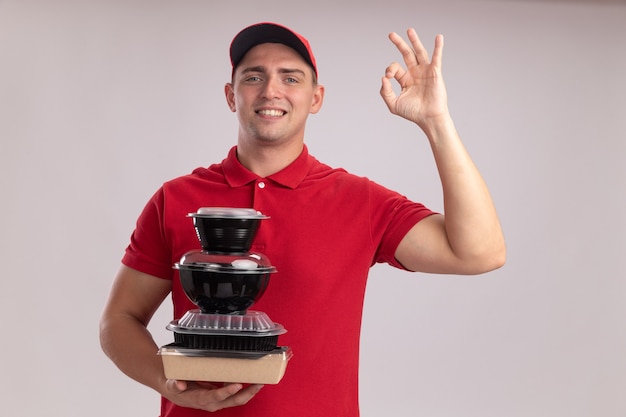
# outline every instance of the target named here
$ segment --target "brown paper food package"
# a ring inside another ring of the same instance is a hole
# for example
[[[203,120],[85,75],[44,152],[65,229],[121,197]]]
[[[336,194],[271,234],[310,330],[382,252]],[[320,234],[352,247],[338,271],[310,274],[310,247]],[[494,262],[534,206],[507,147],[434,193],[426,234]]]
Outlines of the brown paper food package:
[[[253,358],[238,357],[235,355],[223,357],[219,356],[204,355],[201,350],[193,354],[185,354],[190,350],[177,348],[169,345],[161,347],[159,354],[162,358],[165,374],[168,379],[173,379],[191,381],[201,381],[264,384],[277,384],[283,378],[288,361],[292,358],[292,352],[290,348],[278,348],[262,356]]]

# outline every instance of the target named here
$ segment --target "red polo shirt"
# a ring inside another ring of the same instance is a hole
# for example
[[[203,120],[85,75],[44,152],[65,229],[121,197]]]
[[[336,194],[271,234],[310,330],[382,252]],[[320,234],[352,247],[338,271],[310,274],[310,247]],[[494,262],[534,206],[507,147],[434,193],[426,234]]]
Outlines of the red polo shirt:
[[[173,280],[172,296],[175,319],[195,307],[187,298],[179,284],[178,272],[171,267],[185,252],[200,248],[191,219],[186,216],[200,207],[251,207],[270,217],[261,222],[252,250],[266,255],[278,272],[272,275],[266,293],[251,309],[266,312],[272,320],[285,326],[288,332],[279,338],[279,345],[292,347],[294,355],[280,384],[267,386],[247,405],[216,412],[214,416],[261,417],[283,417],[358,416],[358,368],[361,315],[368,272],[373,263],[382,262],[401,268],[394,255],[399,242],[413,225],[432,213],[429,209],[369,180],[323,164],[310,155],[305,147],[298,159],[281,171],[266,178],[259,177],[239,164],[234,146],[224,161],[165,183],[152,197],[139,218],[123,260],[127,266],[162,279]],[[162,417],[208,416],[205,412],[178,407],[163,398]]]

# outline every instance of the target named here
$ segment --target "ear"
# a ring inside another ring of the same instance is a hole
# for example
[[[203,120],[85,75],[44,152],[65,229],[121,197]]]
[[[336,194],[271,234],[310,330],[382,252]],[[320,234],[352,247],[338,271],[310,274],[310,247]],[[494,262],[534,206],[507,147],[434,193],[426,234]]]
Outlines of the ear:
[[[224,89],[227,103],[229,107],[232,112],[236,112],[235,97],[234,91],[234,87],[232,83],[226,83]]]
[[[321,109],[323,102],[325,90],[323,85],[319,84],[315,85],[315,89],[312,100],[310,109],[309,113],[313,114],[317,113]]]

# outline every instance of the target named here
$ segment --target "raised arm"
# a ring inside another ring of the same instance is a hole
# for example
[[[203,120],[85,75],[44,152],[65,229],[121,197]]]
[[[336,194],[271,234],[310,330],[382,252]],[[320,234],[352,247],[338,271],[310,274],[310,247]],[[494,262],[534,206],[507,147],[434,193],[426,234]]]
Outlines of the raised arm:
[[[465,148],[457,132],[447,106],[447,95],[441,71],[444,40],[442,35],[437,35],[431,60],[414,29],[409,29],[407,33],[410,45],[394,32],[388,36],[403,56],[404,67],[395,61],[388,67],[382,80],[381,96],[391,112],[417,124],[429,140],[441,181],[444,201],[444,215],[430,216],[414,226],[401,242],[396,252],[396,257],[407,269],[433,273],[478,274],[498,268],[504,264],[506,253],[504,238],[495,208],[486,184]],[[396,94],[392,87],[392,78],[400,85],[400,93]]]

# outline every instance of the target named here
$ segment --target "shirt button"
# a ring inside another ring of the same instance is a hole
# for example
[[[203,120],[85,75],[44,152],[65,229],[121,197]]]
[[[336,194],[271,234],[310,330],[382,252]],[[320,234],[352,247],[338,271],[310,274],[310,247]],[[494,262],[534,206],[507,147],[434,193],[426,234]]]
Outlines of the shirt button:
[[[258,187],[262,189],[265,188],[266,184],[263,182],[259,182],[258,185]]]

